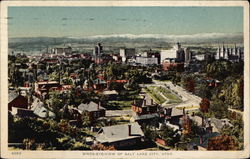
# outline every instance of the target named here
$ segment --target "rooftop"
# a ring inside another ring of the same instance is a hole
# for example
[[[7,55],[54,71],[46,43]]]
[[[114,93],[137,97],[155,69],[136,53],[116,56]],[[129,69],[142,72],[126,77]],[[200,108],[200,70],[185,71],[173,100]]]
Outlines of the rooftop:
[[[92,101],[90,103],[86,103],[86,104],[81,103],[78,107],[78,108],[81,112],[86,111],[90,112],[95,111],[99,111],[97,110],[103,109],[105,110],[105,108],[101,106],[97,106],[99,105],[98,104]],[[97,108],[99,107],[99,109]]]
[[[144,135],[143,131],[142,130],[140,125],[136,122],[135,123],[131,123],[127,124],[117,125],[104,127],[103,126],[99,132],[100,133],[96,135],[96,140],[102,143],[109,142],[113,142],[130,139],[134,138],[143,137]],[[127,125],[131,125],[131,134],[129,137],[129,126]]]

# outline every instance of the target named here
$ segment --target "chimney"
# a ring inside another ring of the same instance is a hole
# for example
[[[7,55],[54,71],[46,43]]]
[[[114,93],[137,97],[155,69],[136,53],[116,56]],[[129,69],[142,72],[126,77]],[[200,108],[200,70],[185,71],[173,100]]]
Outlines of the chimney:
[[[131,136],[131,125],[129,123],[128,128],[128,136]]]
[[[133,103],[135,106],[136,104],[136,100],[134,98]]]
[[[185,112],[185,106],[183,109],[183,115],[187,114]]]
[[[101,105],[101,102],[99,101],[97,109],[99,110]]]
[[[202,115],[202,126],[204,126],[204,119]]]
[[[152,98],[151,101],[151,105],[155,104],[154,103]]]
[[[194,114],[196,113],[192,112],[192,116],[196,115]]]
[[[143,102],[143,106],[146,106],[146,100],[144,98]]]
[[[203,144],[203,138],[201,134],[200,139],[200,144]]]

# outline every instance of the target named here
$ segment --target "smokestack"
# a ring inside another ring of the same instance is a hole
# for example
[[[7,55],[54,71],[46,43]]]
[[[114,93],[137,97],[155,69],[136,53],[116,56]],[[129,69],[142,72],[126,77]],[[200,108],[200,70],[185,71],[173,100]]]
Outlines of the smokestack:
[[[128,136],[131,136],[131,125],[129,123],[128,128]]]
[[[201,134],[200,139],[200,144],[203,144],[203,138]]]
[[[101,105],[101,102],[99,101],[97,109],[99,110]]]
[[[151,105],[155,104],[154,103],[152,98],[151,101]]]
[[[143,106],[146,106],[146,100],[144,98],[143,102]]]
[[[204,126],[204,119],[202,115],[202,126]]]

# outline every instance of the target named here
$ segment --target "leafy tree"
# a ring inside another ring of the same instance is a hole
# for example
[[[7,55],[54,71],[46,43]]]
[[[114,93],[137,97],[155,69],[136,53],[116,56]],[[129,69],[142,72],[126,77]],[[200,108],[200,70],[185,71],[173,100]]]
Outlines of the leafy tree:
[[[211,115],[213,116],[220,119],[225,118],[227,117],[228,113],[228,108],[222,100],[214,96],[213,95],[210,105],[210,109],[211,111],[209,113],[211,117]]]
[[[105,146],[102,144],[95,144],[91,146],[91,149],[94,150],[116,150],[114,146],[110,145],[112,146]]]
[[[189,116],[184,116],[182,125],[183,129],[182,134],[183,132],[184,137],[188,137],[191,136],[192,130],[192,121],[187,117]]]
[[[91,120],[88,112],[84,111],[81,116],[82,126],[85,127],[86,127],[90,126],[91,122]]]
[[[208,113],[210,105],[210,101],[206,98],[203,98],[200,104],[200,111],[203,113]]]
[[[236,150],[238,149],[238,145],[234,137],[225,135],[221,135],[221,136],[214,137],[209,139],[208,144],[208,150]]]
[[[169,127],[164,124],[163,124],[161,128],[161,131],[159,131],[158,135],[161,139],[165,140],[168,146],[174,147],[176,143],[178,143],[180,140],[180,135],[176,133],[173,129]]]

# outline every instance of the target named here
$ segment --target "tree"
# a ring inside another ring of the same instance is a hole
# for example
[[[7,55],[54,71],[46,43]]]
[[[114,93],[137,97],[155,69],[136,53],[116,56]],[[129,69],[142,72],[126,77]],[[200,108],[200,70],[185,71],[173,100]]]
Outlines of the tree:
[[[234,137],[225,135],[221,135],[221,136],[214,137],[209,139],[208,142],[208,148],[206,149],[211,150],[236,150],[238,149],[238,145]]]
[[[215,117],[220,119],[228,117],[227,116],[228,112],[228,108],[223,101],[215,96],[213,96],[210,104],[210,109],[208,110],[210,110],[209,114],[211,117],[211,115]]]
[[[94,150],[116,150],[114,146],[113,145],[109,146],[105,146],[102,144],[95,144],[91,146],[91,149]]]
[[[207,98],[203,98],[200,104],[200,111],[203,113],[208,113],[210,106],[210,102]]]
[[[191,135],[192,131],[192,121],[188,118],[189,117],[185,115],[183,118],[183,122],[182,125],[183,129],[182,134],[183,132],[184,137],[189,137]]]
[[[169,127],[164,124],[163,124],[161,128],[161,131],[159,131],[158,135],[161,139],[165,140],[168,146],[174,147],[176,143],[178,143],[180,140],[180,135],[176,133],[173,129]]]
[[[85,127],[86,127],[90,126],[91,122],[91,120],[88,112],[84,111],[81,116],[82,126]]]

